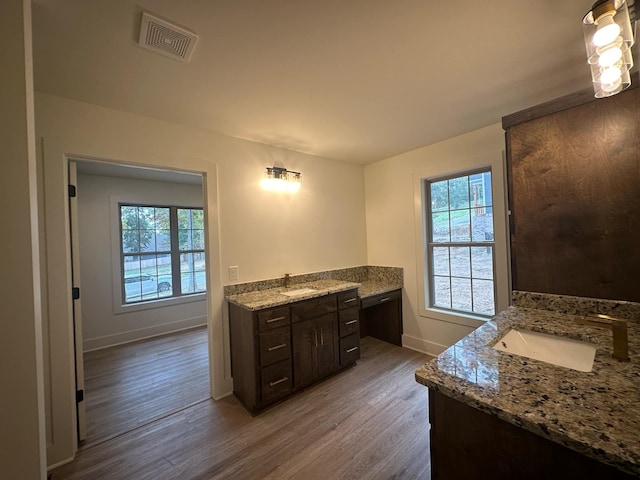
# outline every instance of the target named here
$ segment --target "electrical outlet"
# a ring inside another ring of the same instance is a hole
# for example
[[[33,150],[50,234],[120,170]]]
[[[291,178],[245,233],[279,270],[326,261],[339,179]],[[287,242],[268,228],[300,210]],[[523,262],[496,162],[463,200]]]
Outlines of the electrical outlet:
[[[232,281],[237,281],[238,279],[238,266],[230,266],[229,268],[228,266],[229,280]]]

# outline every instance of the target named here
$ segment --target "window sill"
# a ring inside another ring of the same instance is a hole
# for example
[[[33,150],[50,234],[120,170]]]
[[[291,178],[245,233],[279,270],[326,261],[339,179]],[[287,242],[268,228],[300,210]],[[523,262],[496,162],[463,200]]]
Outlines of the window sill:
[[[453,312],[436,308],[428,308],[426,309],[420,309],[419,314],[421,317],[425,317],[458,325],[474,328],[480,327],[488,321],[492,319],[492,317],[483,317],[471,314],[467,314],[460,312]]]
[[[202,293],[179,297],[173,297],[148,301],[137,303],[121,305],[118,304],[114,305],[114,314],[117,315],[147,310],[191,303],[206,300],[206,292]]]

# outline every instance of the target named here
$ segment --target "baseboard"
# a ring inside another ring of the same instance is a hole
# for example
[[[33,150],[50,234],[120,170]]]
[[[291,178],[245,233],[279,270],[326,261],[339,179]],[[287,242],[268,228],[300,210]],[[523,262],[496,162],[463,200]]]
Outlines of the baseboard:
[[[402,337],[402,341],[403,347],[409,348],[434,357],[438,355],[448,348],[448,346],[429,341],[416,337],[411,336],[403,333]]]
[[[73,462],[75,457],[71,457],[64,460],[58,462],[54,464],[50,465],[47,466],[47,472],[50,472],[55,469],[69,463]]]
[[[207,316],[199,316],[191,318],[169,323],[113,334],[105,336],[86,339],[83,342],[83,351],[87,352],[123,344],[167,334],[207,325]]]

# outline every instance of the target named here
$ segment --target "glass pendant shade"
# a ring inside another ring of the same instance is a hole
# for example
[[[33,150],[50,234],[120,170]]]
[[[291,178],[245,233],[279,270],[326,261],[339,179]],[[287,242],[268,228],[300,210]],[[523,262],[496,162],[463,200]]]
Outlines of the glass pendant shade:
[[[631,48],[634,43],[633,33],[627,6],[626,0],[598,0],[583,18],[583,31],[588,61],[590,65],[594,92],[597,98],[607,97],[618,93],[631,85],[630,70],[633,66],[633,61]]]

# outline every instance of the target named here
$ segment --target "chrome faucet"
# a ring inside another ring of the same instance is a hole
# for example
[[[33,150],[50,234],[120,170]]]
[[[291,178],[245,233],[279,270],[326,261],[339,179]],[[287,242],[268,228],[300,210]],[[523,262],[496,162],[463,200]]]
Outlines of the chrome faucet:
[[[625,320],[605,315],[592,313],[588,315],[585,319],[577,319],[577,323],[590,326],[608,328],[612,330],[613,336],[613,357],[620,361],[629,361],[630,359],[628,355],[628,340],[627,323]]]

